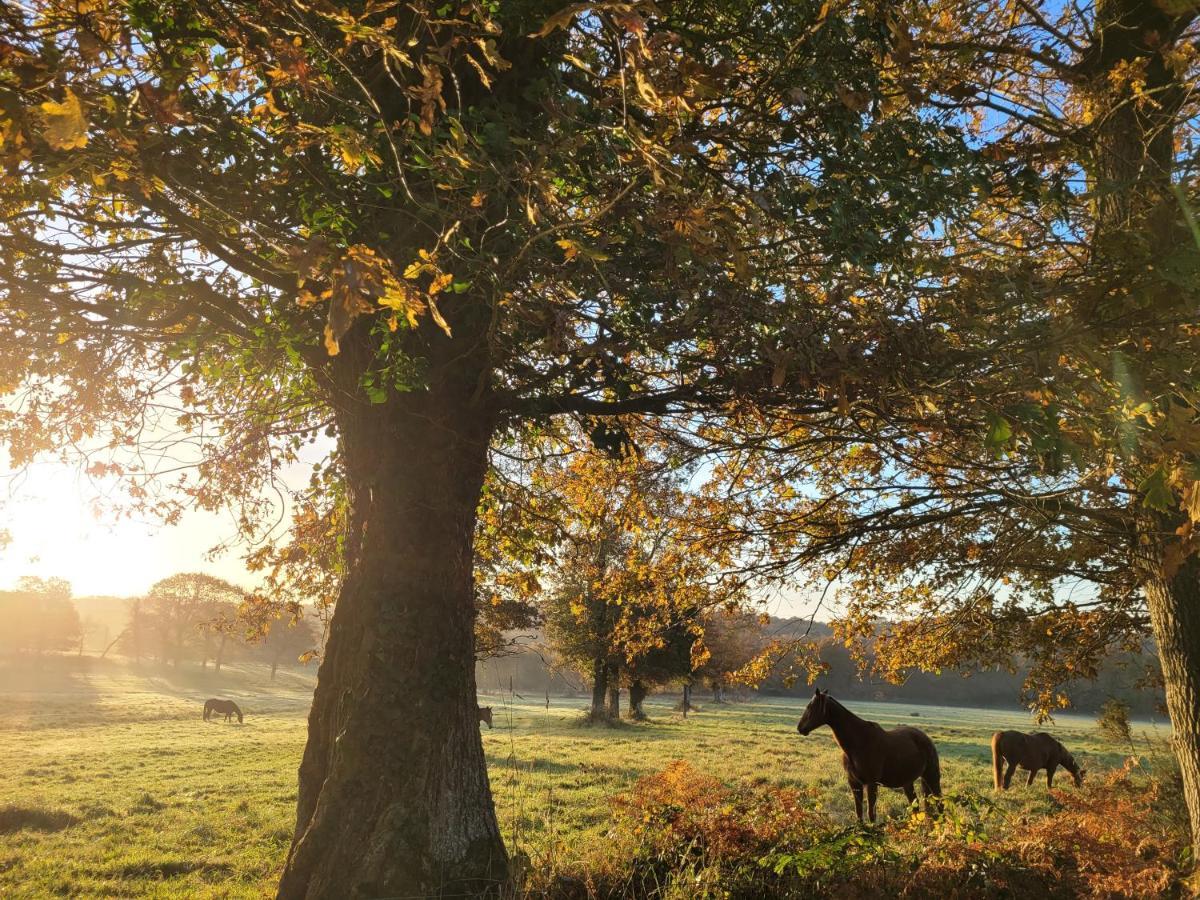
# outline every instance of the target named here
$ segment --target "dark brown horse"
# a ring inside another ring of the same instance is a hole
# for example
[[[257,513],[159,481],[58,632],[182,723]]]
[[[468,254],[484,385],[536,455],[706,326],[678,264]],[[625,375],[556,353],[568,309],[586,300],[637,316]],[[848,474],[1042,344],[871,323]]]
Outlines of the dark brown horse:
[[[909,726],[902,726],[886,731],[876,723],[861,719],[824,692],[816,689],[797,726],[799,734],[807,735],[822,725],[829,725],[843,754],[843,763],[854,798],[858,821],[863,822],[863,792],[866,787],[869,820],[876,822],[877,785],[902,789],[911,804],[916,799],[915,782],[920,779],[927,813],[932,811],[930,797],[940,797],[940,766],[935,745],[924,732]]]
[[[479,722],[485,722],[488,726],[490,730],[493,727],[492,712],[492,707],[477,707]]]
[[[243,723],[243,713],[234,701],[213,698],[206,701],[204,705],[203,719],[208,721],[213,713],[225,715],[225,721],[229,722],[233,715],[236,715],[239,723]]]
[[[993,735],[992,748],[995,790],[1006,790],[1010,785],[1015,770],[1018,766],[1028,771],[1027,786],[1032,784],[1037,772],[1044,768],[1047,773],[1047,786],[1052,788],[1055,769],[1060,766],[1070,772],[1077,787],[1081,787],[1086,770],[1079,768],[1072,756],[1060,742],[1047,733],[1026,734],[1015,731],[998,731]],[[1005,761],[1008,765],[1007,772],[1003,771]]]

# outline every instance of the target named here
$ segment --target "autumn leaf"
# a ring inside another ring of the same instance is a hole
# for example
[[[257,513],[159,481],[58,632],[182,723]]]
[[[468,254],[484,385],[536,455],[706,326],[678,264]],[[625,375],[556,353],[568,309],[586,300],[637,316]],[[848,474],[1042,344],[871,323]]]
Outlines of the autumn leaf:
[[[567,6],[547,19],[540,30],[529,36],[541,38],[548,35],[559,28],[568,28],[577,14],[589,8],[589,4],[583,3],[575,3]]]
[[[842,85],[837,85],[835,90],[839,100],[845,107],[853,112],[864,112],[870,104],[870,96],[867,92],[854,90],[848,88]]]
[[[441,292],[450,286],[453,281],[453,275],[450,273],[442,273],[433,278],[427,293],[434,295]]]
[[[70,150],[84,147],[88,141],[87,129],[88,125],[79,98],[67,87],[63,102],[46,101],[39,106],[46,125],[41,135],[54,150]]]
[[[331,297],[327,323],[324,330],[324,344],[330,356],[337,355],[340,349],[339,343],[340,339],[350,327],[355,319],[360,315],[372,312],[374,308],[353,290],[343,284]]]

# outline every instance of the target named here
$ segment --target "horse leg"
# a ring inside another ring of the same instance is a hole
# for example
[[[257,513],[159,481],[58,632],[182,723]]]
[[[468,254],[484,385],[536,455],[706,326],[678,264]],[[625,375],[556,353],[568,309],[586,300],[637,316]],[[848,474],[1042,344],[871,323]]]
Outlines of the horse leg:
[[[1050,765],[1047,769],[1047,787],[1052,789],[1053,783],[1053,778],[1055,773],[1056,767],[1055,765]]]
[[[851,782],[851,787],[854,797],[856,813],[859,823],[863,824],[863,785],[860,783]]]
[[[1017,767],[1016,762],[1010,762],[1003,779],[1003,789],[1007,790],[1010,786],[1012,779]]]
[[[868,808],[868,815],[869,821],[874,825],[876,821],[876,805],[878,785],[873,782],[866,785]]]
[[[1027,787],[1032,785],[1036,775],[1036,770],[1030,770],[1027,780]]]
[[[916,800],[915,782],[911,782],[903,786],[903,790],[904,792],[910,807],[910,813]]]

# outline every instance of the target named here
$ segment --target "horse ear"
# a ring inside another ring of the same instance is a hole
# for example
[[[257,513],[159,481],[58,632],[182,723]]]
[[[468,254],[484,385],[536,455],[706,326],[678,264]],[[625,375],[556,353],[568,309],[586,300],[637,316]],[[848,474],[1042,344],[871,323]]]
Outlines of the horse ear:
[[[819,688],[814,685],[814,693],[813,697],[815,698],[820,696],[821,692]]]

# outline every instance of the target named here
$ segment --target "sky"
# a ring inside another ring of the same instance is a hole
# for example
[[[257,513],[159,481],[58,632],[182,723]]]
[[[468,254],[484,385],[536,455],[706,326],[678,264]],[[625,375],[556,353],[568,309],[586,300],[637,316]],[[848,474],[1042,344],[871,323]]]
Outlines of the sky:
[[[201,571],[249,588],[256,582],[235,552],[210,560],[206,552],[235,533],[231,517],[199,511],[186,514],[178,525],[166,526],[144,519],[117,518],[109,505],[103,503],[93,483],[73,467],[57,463],[39,463],[19,478],[0,478],[0,530],[7,530],[12,541],[0,551],[0,590],[10,588],[21,576],[62,577],[71,582],[75,596],[107,595],[130,596],[143,594],[157,580],[179,572]]]

